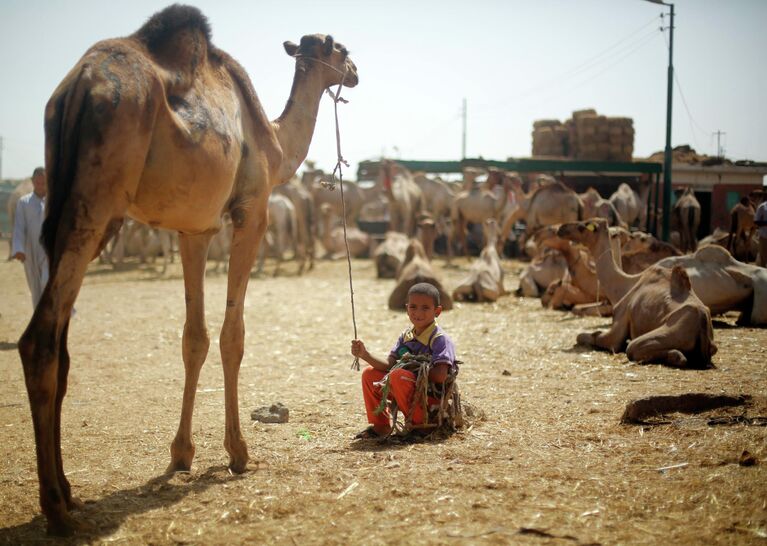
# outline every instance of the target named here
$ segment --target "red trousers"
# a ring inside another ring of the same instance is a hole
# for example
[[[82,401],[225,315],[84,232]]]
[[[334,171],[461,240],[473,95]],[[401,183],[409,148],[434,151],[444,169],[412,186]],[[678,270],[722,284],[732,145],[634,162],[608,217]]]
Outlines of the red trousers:
[[[382,398],[382,387],[374,384],[382,380],[386,373],[372,367],[368,367],[362,371],[362,387],[368,422],[378,430],[388,429],[392,426],[390,413],[387,408],[376,416],[374,412],[381,402]],[[416,374],[405,369],[397,369],[391,372],[388,398],[395,401],[399,409],[405,416],[409,416],[416,384]],[[413,407],[412,424],[423,424],[423,406],[419,404]],[[439,404],[439,400],[429,397],[428,405]]]

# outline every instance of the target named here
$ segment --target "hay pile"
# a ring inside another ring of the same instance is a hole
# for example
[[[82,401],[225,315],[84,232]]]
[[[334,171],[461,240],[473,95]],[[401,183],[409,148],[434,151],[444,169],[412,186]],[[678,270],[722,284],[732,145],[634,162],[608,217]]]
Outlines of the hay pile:
[[[593,109],[574,111],[573,116],[564,123],[554,120],[542,120],[534,122],[533,137],[533,156],[567,157],[576,159],[608,161],[631,161],[633,154],[634,132],[632,119],[625,117],[611,117],[600,115]]]

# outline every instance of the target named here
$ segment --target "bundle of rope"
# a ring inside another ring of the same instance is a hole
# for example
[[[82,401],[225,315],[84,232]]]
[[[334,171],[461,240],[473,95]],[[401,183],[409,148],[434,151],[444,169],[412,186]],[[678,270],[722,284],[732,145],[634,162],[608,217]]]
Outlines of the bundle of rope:
[[[382,401],[374,411],[377,415],[385,410],[388,405],[391,412],[393,425],[392,432],[404,436],[414,430],[431,429],[438,430],[446,426],[452,430],[463,427],[463,414],[458,387],[454,374],[449,375],[447,381],[439,386],[429,382],[429,371],[431,367],[431,357],[425,354],[417,355],[407,353],[394,365],[379,383],[382,390]],[[404,423],[400,424],[397,420],[399,409],[395,401],[388,398],[390,387],[390,376],[393,371],[399,369],[404,369],[416,374],[416,383],[410,413],[404,416]],[[412,424],[413,408],[421,406],[424,417],[424,423]],[[439,399],[439,405],[436,412],[429,412],[429,395]]]

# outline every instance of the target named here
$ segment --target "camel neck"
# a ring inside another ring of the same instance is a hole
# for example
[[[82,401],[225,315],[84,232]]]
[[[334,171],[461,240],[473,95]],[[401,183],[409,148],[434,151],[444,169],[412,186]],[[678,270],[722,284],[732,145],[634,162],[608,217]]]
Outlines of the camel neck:
[[[282,113],[277,119],[272,122],[283,153],[282,162],[279,171],[279,179],[280,183],[287,181],[294,175],[307,155],[315,127],[320,100],[325,89],[322,73],[317,67],[311,66],[306,69],[297,63],[290,96]]]
[[[596,245],[591,250],[595,260],[597,276],[604,291],[613,306],[632,288],[639,278],[639,275],[628,275],[618,268],[615,263],[610,242],[609,234],[605,232],[600,237]]]

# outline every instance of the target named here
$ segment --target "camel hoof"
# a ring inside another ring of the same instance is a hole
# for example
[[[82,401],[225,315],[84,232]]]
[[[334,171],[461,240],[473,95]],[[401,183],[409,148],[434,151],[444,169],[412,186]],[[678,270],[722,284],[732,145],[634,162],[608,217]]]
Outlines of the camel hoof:
[[[178,461],[172,461],[166,469],[165,474],[168,475],[173,474],[177,472],[191,472],[191,462],[189,463],[180,460]]]
[[[85,505],[83,501],[76,497],[71,497],[67,502],[67,509],[70,511],[80,510],[84,508]]]
[[[92,525],[82,521],[79,521],[71,517],[67,512],[54,518],[49,518],[49,519],[46,531],[48,535],[60,537],[69,537],[73,536],[77,533],[87,533],[92,531],[95,529]]]
[[[247,468],[248,459],[247,457],[244,459],[239,461],[232,459],[230,461],[229,468],[232,473],[238,474],[242,474],[246,472]]]

